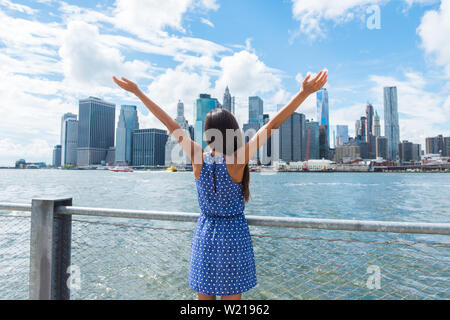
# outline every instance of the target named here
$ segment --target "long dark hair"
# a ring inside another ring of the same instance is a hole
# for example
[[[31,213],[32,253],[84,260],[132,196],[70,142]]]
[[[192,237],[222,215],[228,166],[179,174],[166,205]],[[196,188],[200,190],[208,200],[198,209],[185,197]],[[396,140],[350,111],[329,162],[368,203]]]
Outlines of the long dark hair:
[[[232,154],[242,146],[243,141],[239,125],[233,114],[226,109],[216,108],[208,113],[206,117],[204,130],[205,130],[207,139],[206,140],[207,144],[210,145],[215,142],[215,136],[208,135],[208,130],[213,129],[220,131],[223,141],[223,145],[216,146],[217,149],[221,148],[220,152],[226,154]],[[248,202],[250,195],[249,187],[250,177],[248,164],[245,165],[242,182],[243,188],[243,193],[245,202]],[[227,141],[227,133],[226,131],[231,129],[238,133],[238,136],[234,135],[233,141]]]

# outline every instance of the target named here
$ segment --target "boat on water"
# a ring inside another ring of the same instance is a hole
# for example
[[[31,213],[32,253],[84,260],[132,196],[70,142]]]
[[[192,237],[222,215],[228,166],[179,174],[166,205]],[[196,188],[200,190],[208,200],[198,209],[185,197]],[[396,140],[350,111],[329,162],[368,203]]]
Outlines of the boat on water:
[[[166,170],[166,172],[176,172],[179,170],[174,166],[170,166],[172,167],[168,167]]]
[[[134,172],[134,170],[132,168],[128,167],[123,167],[115,166],[117,167],[109,168],[110,171],[117,172]]]

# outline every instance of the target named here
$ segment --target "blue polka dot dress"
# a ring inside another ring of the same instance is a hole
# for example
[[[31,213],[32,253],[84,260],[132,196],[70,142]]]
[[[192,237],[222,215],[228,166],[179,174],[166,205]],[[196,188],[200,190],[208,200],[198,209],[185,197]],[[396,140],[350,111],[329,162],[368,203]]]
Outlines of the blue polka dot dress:
[[[198,199],[201,212],[194,235],[192,244],[189,277],[189,284],[192,289],[203,294],[217,296],[238,294],[249,290],[257,284],[253,247],[248,225],[244,213],[245,204],[243,194],[242,183],[235,183],[229,175],[226,167],[224,155],[214,156],[210,153],[205,153],[200,176],[196,182],[198,195]]]

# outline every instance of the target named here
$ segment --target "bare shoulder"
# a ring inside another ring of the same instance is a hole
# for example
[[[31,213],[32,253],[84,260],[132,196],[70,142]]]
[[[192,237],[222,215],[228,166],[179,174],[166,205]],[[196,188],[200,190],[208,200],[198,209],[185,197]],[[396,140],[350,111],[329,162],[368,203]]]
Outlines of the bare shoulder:
[[[239,164],[234,155],[226,155],[225,158],[227,171],[231,178],[235,183],[241,183],[243,178],[244,168],[245,170],[245,164]]]
[[[202,154],[202,158],[200,162],[193,161],[192,167],[193,165],[193,171],[195,178],[197,181],[200,176],[202,169],[203,162],[205,155],[204,151]]]

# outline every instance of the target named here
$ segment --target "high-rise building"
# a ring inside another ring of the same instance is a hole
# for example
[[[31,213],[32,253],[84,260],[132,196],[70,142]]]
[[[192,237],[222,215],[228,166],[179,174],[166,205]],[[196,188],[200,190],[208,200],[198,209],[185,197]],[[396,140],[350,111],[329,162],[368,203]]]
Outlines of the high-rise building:
[[[366,135],[367,139],[366,141],[370,143],[370,137],[374,135],[374,108],[369,102],[366,107],[366,120],[367,118]]]
[[[319,123],[314,121],[308,121],[307,119],[306,124],[306,147],[307,149],[308,143],[309,140],[309,155],[308,155],[306,150],[305,159],[320,159],[319,140]]]
[[[133,131],[133,149],[132,162],[133,166],[165,166],[165,146],[168,138],[167,131],[158,129],[138,129]]]
[[[381,130],[380,119],[377,112],[375,112],[374,121],[374,136],[377,137],[381,136]]]
[[[361,126],[360,133],[361,131],[360,137],[361,141],[366,142],[367,142],[367,118],[364,116],[363,115],[360,119]]]
[[[339,163],[350,163],[355,160],[360,159],[361,159],[360,151],[361,149],[360,145],[358,145],[351,143],[349,143],[343,146],[337,146],[335,151],[334,160],[335,161]]]
[[[165,166],[180,165],[188,165],[192,163],[190,159],[181,148],[173,135],[169,135],[165,148]],[[189,124],[185,117],[184,112],[184,106],[183,102],[179,101],[177,107],[177,116],[175,120],[182,129],[190,135],[191,139],[194,139],[193,132],[193,127],[189,125]]]
[[[223,108],[229,111],[234,114],[235,112],[235,97],[232,97],[229,89],[227,85],[224,95],[223,100]]]
[[[60,167],[61,165],[61,145],[56,145],[53,150],[53,161],[52,163],[54,167]]]
[[[261,156],[260,160],[263,165],[270,165],[272,161],[272,156],[276,156],[272,153],[273,147],[273,142],[272,135],[261,148],[260,152]],[[269,114],[264,114],[263,117],[263,123],[264,125],[268,123],[270,119]]]
[[[412,149],[413,147],[412,154],[412,161],[416,162],[420,162],[421,160],[421,156],[422,152],[421,149],[421,145],[419,144],[413,144]]]
[[[330,146],[329,143],[329,135],[327,130],[327,126],[323,125],[319,125],[319,157],[322,159],[329,159]]]
[[[388,155],[389,159],[396,159],[398,156],[398,146],[400,142],[399,118],[398,115],[398,106],[397,87],[384,87],[384,113],[385,131],[385,135],[388,139]]]
[[[450,157],[450,137],[445,137],[443,142],[443,156]]]
[[[79,101],[78,143],[77,154],[77,166],[88,166],[94,164],[101,164],[102,161],[106,161],[107,153],[110,147],[114,147],[115,125],[115,104],[109,103],[94,97],[90,97]]]
[[[388,141],[387,137],[381,136],[380,136],[376,138],[376,157],[378,158],[382,158],[386,160],[388,159]]]
[[[63,126],[63,143],[61,147],[61,165],[63,166],[67,164],[73,165],[77,165],[77,159],[78,137],[78,120],[73,118],[69,118],[64,121]]]
[[[316,93],[317,113],[317,118],[320,126],[326,126],[327,137],[328,145],[329,145],[330,138],[330,134],[329,129],[330,131],[329,114],[329,109],[328,92],[326,88],[322,88]]]
[[[439,135],[436,137],[430,137],[426,138],[426,153],[429,154],[442,154],[440,155],[445,156],[449,153],[447,153],[448,142],[450,138],[444,138],[443,135]],[[447,141],[447,146],[445,145],[445,141]]]
[[[336,147],[345,145],[348,141],[349,139],[348,130],[348,126],[346,125],[337,125],[336,128],[336,133],[337,131],[336,138]]]
[[[72,132],[72,129],[68,130],[67,129],[67,121],[70,120],[76,121],[77,119],[77,114],[67,113],[62,116],[61,121],[61,137],[60,135],[61,141],[60,140],[61,150],[61,164],[63,165],[67,163],[76,164],[76,154],[74,161],[73,159],[67,160],[67,156],[68,152],[69,154],[73,153],[73,150],[67,151],[67,146],[68,148],[67,142],[68,140],[73,141],[74,139],[73,134],[69,139],[67,136],[67,131]],[[73,127],[73,122],[71,124]],[[77,147],[76,145],[75,148]]]
[[[263,101],[260,97],[256,96],[251,96],[253,97],[249,97],[249,119],[248,124],[254,123],[258,123],[260,128],[263,124],[263,114],[264,110],[263,105]]]
[[[398,147],[399,151],[399,156],[401,163],[405,163],[410,162],[413,160],[413,144],[412,142],[404,141],[401,143],[400,143]]]
[[[355,137],[361,136],[362,135],[361,130],[361,120],[356,120],[355,125]]]
[[[139,129],[139,124],[137,111],[137,107],[133,105],[122,105],[121,108],[117,127],[116,132],[116,140],[115,161],[117,165],[130,165],[132,162],[132,134],[134,130]]]
[[[196,102],[196,107],[195,130],[195,142],[201,146],[205,149],[207,144],[204,138],[204,127],[206,116],[210,111],[222,106],[216,98],[211,98],[211,95],[207,94],[200,94],[200,95]]]
[[[286,162],[293,162],[302,161],[305,159],[306,147],[306,122],[304,114],[294,112],[279,128],[279,159],[280,159]]]

